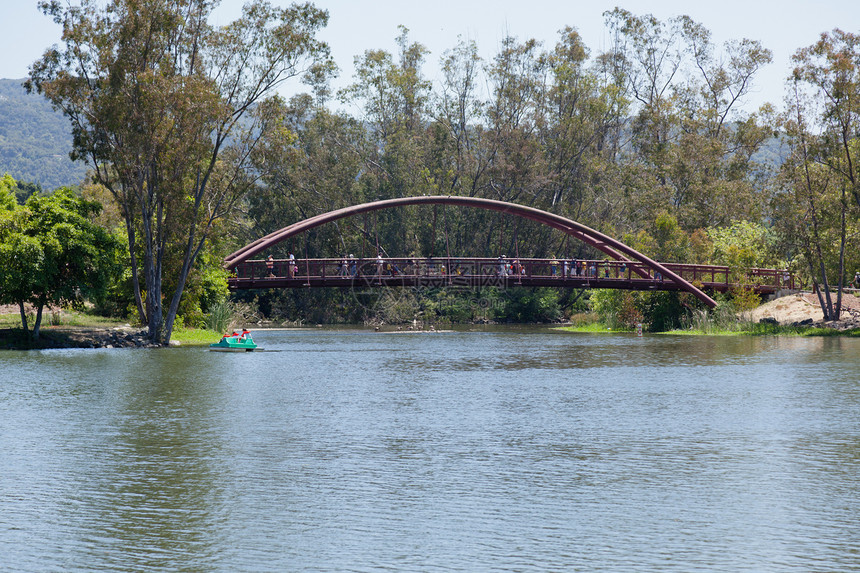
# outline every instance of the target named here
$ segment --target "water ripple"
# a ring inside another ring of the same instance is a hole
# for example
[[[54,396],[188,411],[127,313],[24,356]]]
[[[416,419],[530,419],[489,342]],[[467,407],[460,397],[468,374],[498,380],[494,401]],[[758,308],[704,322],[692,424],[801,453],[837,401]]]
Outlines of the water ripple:
[[[14,571],[518,571],[860,571],[860,430],[856,415],[860,402],[860,341],[587,336],[542,331],[450,333],[421,336],[301,331],[259,334],[258,341],[281,352],[250,355],[214,355],[198,350],[14,352],[0,356],[6,382],[0,388],[0,565]]]

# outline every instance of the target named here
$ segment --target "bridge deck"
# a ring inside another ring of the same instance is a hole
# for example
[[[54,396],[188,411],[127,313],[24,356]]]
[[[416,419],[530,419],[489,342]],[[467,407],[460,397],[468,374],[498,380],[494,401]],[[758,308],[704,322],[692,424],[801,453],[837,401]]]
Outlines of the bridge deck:
[[[504,259],[448,257],[442,258],[333,259],[253,260],[240,263],[228,281],[230,289],[349,287],[371,288],[376,287],[440,287],[445,286],[468,287],[511,286],[585,288],[607,288],[633,290],[682,290],[681,286],[663,278],[641,263],[599,260]],[[738,286],[728,266],[663,263],[669,270],[705,289],[724,292]],[[783,289],[797,289],[793,275],[783,269],[746,269],[741,281],[763,295]]]

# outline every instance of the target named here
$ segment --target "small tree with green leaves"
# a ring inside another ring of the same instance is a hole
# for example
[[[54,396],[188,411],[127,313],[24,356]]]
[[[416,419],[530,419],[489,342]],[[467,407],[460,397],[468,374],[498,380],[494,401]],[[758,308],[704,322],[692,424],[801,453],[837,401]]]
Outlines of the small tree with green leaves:
[[[114,237],[89,219],[101,209],[100,204],[80,199],[69,190],[63,189],[48,197],[32,196],[23,207],[0,215],[0,301],[17,304],[20,310],[23,330],[28,331],[25,303],[29,303],[37,310],[31,338],[39,338],[42,313],[45,306],[62,305],[79,305],[86,299],[96,295],[105,288],[115,268],[115,254],[118,244]]]

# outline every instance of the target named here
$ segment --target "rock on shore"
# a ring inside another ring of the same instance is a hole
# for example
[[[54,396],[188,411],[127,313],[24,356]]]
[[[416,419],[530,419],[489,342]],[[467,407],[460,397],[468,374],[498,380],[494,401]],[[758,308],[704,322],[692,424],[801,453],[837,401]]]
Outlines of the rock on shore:
[[[842,306],[843,310],[841,320],[827,322],[823,321],[823,314],[816,295],[808,292],[790,295],[773,300],[750,311],[750,318],[755,322],[774,322],[784,325],[815,325],[843,330],[847,329],[860,328],[860,299],[852,293],[844,293],[842,299]]]

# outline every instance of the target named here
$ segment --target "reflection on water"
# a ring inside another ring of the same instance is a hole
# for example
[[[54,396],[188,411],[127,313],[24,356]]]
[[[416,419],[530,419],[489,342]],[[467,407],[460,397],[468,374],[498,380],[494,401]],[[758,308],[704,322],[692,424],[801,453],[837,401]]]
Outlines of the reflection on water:
[[[217,354],[200,349],[55,351],[0,354],[4,381],[0,388],[0,561],[9,570],[203,571],[272,570],[309,571],[429,570],[860,571],[860,417],[860,341],[850,339],[702,338],[572,334],[541,329],[492,329],[428,334],[325,330],[255,332],[255,340],[273,353]]]

